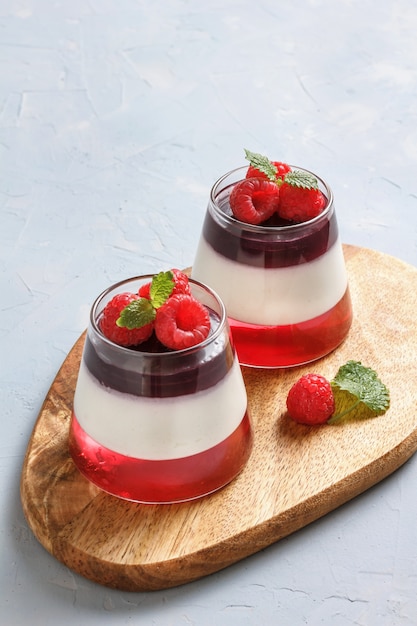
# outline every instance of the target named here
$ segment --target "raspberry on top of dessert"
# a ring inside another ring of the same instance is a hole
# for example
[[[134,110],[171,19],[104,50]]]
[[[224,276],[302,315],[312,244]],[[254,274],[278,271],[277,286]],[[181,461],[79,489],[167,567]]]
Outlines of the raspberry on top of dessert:
[[[289,222],[298,223],[310,220],[320,214],[326,205],[326,199],[318,187],[317,178],[312,174],[304,170],[292,169],[288,164],[276,161],[271,161],[265,156],[245,150],[246,156],[250,163],[245,179],[235,185],[230,195],[230,207],[234,217],[240,221],[250,224],[263,224],[275,214],[280,218]]]

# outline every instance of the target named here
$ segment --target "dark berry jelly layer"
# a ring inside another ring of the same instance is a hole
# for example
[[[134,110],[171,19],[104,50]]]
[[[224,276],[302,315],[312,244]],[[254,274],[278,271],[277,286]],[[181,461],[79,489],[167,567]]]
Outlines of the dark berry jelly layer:
[[[228,259],[244,264],[258,267],[273,268],[288,267],[311,261],[325,253],[335,242],[338,236],[338,228],[335,213],[331,207],[324,211],[323,215],[307,223],[296,225],[288,223],[280,225],[273,223],[253,228],[232,218],[228,199],[230,190],[225,190],[217,200],[217,207],[210,206],[207,212],[203,226],[203,235],[208,244],[217,252]]]
[[[234,351],[229,341],[224,342],[224,334],[204,347],[184,353],[152,353],[140,354],[138,349],[121,348],[96,339],[90,331],[87,336],[83,354],[84,361],[91,374],[103,385],[118,391],[144,397],[172,397],[194,393],[211,387],[217,383],[227,374],[233,363]]]

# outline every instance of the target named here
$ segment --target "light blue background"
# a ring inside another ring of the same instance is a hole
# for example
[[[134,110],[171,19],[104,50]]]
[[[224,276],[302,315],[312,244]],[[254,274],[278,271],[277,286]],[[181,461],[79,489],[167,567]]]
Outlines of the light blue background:
[[[243,626],[278,624],[284,626],[409,626],[417,624],[417,458],[413,459],[385,481],[312,525],[220,573],[179,588],[151,593],[128,593],[109,590],[76,575],[49,555],[33,536],[23,516],[19,495],[20,471],[29,438],[44,397],[68,351],[85,328],[91,300],[110,283],[132,275],[191,265],[211,185],[225,171],[244,164],[243,147],[311,169],[327,179],[334,190],[342,241],[383,251],[417,266],[417,5],[411,0],[290,0],[217,0],[206,2],[187,0],[2,0],[0,7],[0,234],[1,344],[0,539],[1,543],[0,624],[70,625]]]

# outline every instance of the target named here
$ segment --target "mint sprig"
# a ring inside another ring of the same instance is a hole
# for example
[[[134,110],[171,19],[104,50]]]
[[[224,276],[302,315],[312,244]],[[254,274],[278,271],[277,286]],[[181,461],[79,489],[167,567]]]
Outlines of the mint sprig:
[[[261,172],[266,175],[268,179],[274,182],[279,186],[284,182],[294,187],[311,190],[313,189],[318,190],[318,181],[316,177],[309,172],[298,170],[292,170],[286,173],[283,179],[278,175],[278,171],[275,165],[265,156],[245,149],[245,155],[250,164]]]
[[[116,323],[120,327],[125,327],[130,330],[140,328],[153,321],[156,315],[156,310],[162,306],[167,300],[171,294],[175,285],[173,271],[168,271],[159,273],[152,278],[150,289],[150,299],[141,297],[131,302],[121,311]]]
[[[299,170],[292,170],[285,175],[285,182],[294,187],[306,189],[318,189],[318,181],[316,177],[311,173]]]
[[[268,177],[268,179],[274,182],[277,182],[277,174],[278,174],[276,166],[265,156],[258,153],[255,153],[245,149],[245,155],[250,164]]]
[[[173,271],[167,271],[165,272],[161,272],[153,277],[151,284],[150,293],[151,301],[155,308],[159,308],[168,298],[171,294],[174,288]]]
[[[379,379],[377,373],[370,368],[363,366],[361,362],[350,360],[344,365],[340,367],[331,384],[335,400],[336,410],[332,417],[328,420],[328,424],[336,424],[349,418],[364,419],[384,414],[388,409],[390,405],[390,396],[389,391],[385,384]]]
[[[142,327],[151,322],[155,319],[156,311],[151,301],[142,297],[129,303],[121,312],[119,317],[116,322],[117,326],[121,327],[125,327],[130,330]]]

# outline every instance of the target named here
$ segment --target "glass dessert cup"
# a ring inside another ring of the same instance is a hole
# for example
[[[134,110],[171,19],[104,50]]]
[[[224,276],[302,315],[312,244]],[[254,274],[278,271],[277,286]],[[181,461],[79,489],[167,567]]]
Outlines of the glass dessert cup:
[[[248,460],[252,446],[252,430],[247,408],[247,396],[240,368],[232,341],[224,305],[211,289],[190,279],[191,294],[208,307],[211,320],[211,332],[203,342],[190,348],[174,351],[156,352],[156,340],[150,340],[134,349],[114,344],[100,332],[98,322],[104,308],[116,293],[137,291],[141,285],[151,280],[151,275],[133,278],[116,284],[101,294],[93,305],[75,392],[69,439],[70,454],[81,473],[99,488],[117,497],[141,503],[171,503],[192,500],[209,494],[226,485],[238,475]]]
[[[352,322],[352,310],[342,244],[339,236],[332,191],[324,181],[317,177],[319,188],[327,200],[325,208],[317,217],[301,223],[286,222],[264,225],[251,225],[235,219],[230,210],[229,197],[234,185],[245,178],[247,167],[242,167],[225,174],[213,186],[192,270],[192,277],[209,285],[219,294],[225,305],[240,365],[268,368],[291,367],[314,361],[330,353],[345,339]],[[307,171],[295,166],[291,169]]]

